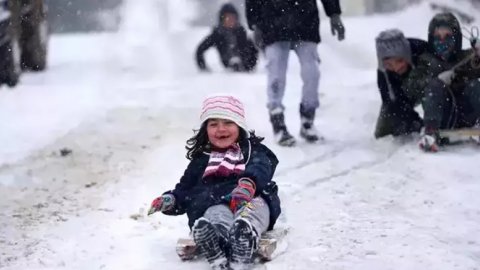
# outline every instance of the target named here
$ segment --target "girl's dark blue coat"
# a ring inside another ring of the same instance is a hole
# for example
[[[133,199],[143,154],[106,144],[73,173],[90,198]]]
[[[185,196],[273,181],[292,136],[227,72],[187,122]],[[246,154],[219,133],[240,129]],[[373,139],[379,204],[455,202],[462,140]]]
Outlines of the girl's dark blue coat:
[[[255,196],[261,196],[268,204],[270,211],[270,217],[269,230],[273,229],[274,224],[281,212],[280,201],[278,194],[278,187],[272,178],[278,163],[278,160],[273,152],[264,145],[254,139],[244,139],[240,144],[246,164],[245,171],[239,175],[234,174],[227,177],[211,176],[204,178],[202,177],[209,160],[209,153],[203,153],[194,157],[189,164],[179,182],[174,189],[165,193],[174,195],[176,199],[174,208],[163,213],[169,215],[180,215],[186,213],[188,217],[188,224],[191,229],[195,220],[203,216],[206,210],[211,206],[223,203],[228,203],[224,200],[224,196],[230,193],[236,186],[239,178],[243,177],[247,177],[256,182],[256,192]]]

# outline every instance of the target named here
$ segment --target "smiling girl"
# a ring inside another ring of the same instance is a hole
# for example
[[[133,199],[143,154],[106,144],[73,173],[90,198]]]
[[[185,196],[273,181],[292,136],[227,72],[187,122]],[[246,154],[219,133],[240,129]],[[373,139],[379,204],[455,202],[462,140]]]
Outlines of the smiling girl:
[[[243,104],[235,97],[228,95],[215,95],[204,100],[200,118],[201,126],[197,133],[187,141],[187,157],[190,163],[174,189],[166,192],[152,202],[149,214],[159,211],[167,215],[180,215],[186,213],[194,241],[213,269],[248,269],[252,267],[254,253],[262,233],[272,229],[281,211],[277,185],[272,179],[278,160],[272,151],[260,142],[264,139],[256,136],[253,132],[248,131]]]

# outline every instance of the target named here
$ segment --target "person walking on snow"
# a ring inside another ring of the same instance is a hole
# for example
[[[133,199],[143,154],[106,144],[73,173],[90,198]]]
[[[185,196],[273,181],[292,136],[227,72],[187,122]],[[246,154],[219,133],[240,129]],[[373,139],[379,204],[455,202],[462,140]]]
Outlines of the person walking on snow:
[[[299,59],[301,68],[301,77],[303,82],[302,97],[299,107],[301,122],[300,136],[309,142],[317,142],[321,137],[314,128],[315,112],[319,105],[319,96],[318,92],[320,75],[319,66],[320,60],[317,50],[317,45],[320,41],[319,24],[319,14],[316,0],[261,0],[246,0],[246,14],[249,28],[255,32],[256,43],[265,45],[265,54],[267,62],[268,91],[268,108],[273,130],[277,143],[283,146],[293,146],[296,140],[289,132],[285,123],[283,99],[286,85],[286,76],[288,60],[290,50],[294,50]],[[330,19],[332,34],[337,35],[339,40],[343,40],[345,35],[345,29],[340,17],[341,11],[339,0],[321,0],[327,15]]]
[[[194,241],[213,269],[251,269],[253,262],[253,255],[263,232],[272,230],[281,211],[277,185],[272,179],[278,160],[273,152],[260,142],[264,140],[248,130],[245,119],[244,105],[237,98],[227,95],[215,95],[204,100],[201,117],[201,126],[197,133],[187,141],[187,157],[190,162],[179,182],[174,189],[166,192],[152,202],[149,214],[159,211],[167,215],[180,215],[186,213],[188,217],[188,224],[192,232]]]
[[[219,23],[213,30],[199,45],[196,51],[196,60],[198,68],[204,71],[208,71],[209,69],[205,61],[204,54],[210,47],[216,47],[224,67],[236,72],[247,71],[252,71],[256,65],[258,56],[258,52],[252,40],[247,37],[247,33],[244,27],[240,24],[237,11],[232,4],[227,3],[222,6],[219,12]]]
[[[408,134],[414,132],[420,132],[423,122],[419,115],[415,110],[415,106],[420,104],[422,96],[420,92],[407,92],[402,88],[402,84],[406,79],[417,64],[419,56],[425,52],[427,48],[427,42],[423,40],[411,38],[407,39],[401,31],[397,29],[390,29],[381,32],[376,38],[376,49],[378,61],[377,80],[378,87],[382,101],[382,103],[375,130],[374,135],[377,139],[388,135],[399,136]]]

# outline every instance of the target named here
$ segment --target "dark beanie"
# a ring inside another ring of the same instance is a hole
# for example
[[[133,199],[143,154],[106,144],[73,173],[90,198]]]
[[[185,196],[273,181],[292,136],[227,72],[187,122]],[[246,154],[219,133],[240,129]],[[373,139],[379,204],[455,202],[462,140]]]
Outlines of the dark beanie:
[[[387,58],[394,57],[399,57],[404,58],[407,62],[411,64],[412,60],[410,44],[401,31],[397,29],[390,29],[381,32],[375,39],[376,43],[376,51],[380,69],[384,70],[383,64],[383,60]]]

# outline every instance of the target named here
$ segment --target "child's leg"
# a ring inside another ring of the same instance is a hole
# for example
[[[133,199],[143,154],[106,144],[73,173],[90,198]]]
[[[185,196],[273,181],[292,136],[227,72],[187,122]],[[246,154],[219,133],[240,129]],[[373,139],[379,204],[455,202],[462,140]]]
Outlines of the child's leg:
[[[227,229],[233,221],[233,214],[226,205],[216,205],[207,209],[203,217],[197,220],[193,228],[193,237],[196,244],[213,269],[228,269],[228,261],[226,256],[227,242]]]
[[[450,128],[452,123],[450,121],[454,113],[454,109],[452,106],[452,99],[449,92],[449,88],[441,81],[437,79],[431,81],[425,89],[425,94],[422,100],[422,104],[424,112],[424,121],[425,125],[426,133],[431,130],[437,130],[441,128]]]
[[[268,206],[264,199],[260,197],[255,197],[249,204],[245,206],[235,213],[235,220],[243,219],[249,222],[252,226],[255,231],[259,236],[267,230],[270,220],[270,211]]]
[[[235,266],[240,267],[237,269],[248,269],[253,262],[253,254],[258,246],[258,242],[262,233],[266,231],[268,228],[270,216],[270,211],[266,202],[260,197],[258,197],[253,199],[250,203],[235,213],[235,223],[234,224],[230,231],[231,259],[231,265],[235,270]]]
[[[466,116],[465,115],[465,120],[469,127],[480,124],[480,79],[476,79],[478,80],[473,80],[469,82],[465,88],[463,93],[463,97],[469,105],[470,109]]]
[[[203,217],[207,219],[217,230],[218,233],[222,238],[227,239],[228,237],[228,232],[234,221],[234,215],[228,206],[223,204],[219,204],[208,208]]]

